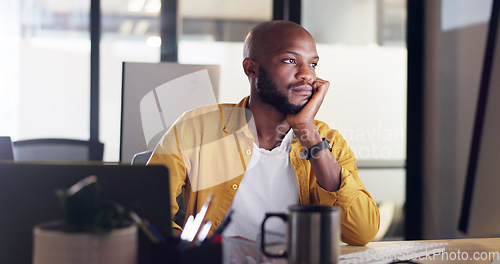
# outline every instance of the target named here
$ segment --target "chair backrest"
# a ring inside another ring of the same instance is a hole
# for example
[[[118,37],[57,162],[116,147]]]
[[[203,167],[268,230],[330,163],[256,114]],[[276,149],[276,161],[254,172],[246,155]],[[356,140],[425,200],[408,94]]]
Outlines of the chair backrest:
[[[153,151],[146,151],[138,153],[137,153],[133,156],[131,164],[134,165],[144,165],[148,162],[150,157],[151,157]]]
[[[13,141],[14,159],[16,161],[102,161],[103,159],[104,144],[96,141],[88,141],[72,139],[57,139],[36,139]]]
[[[13,160],[13,147],[11,138],[8,136],[1,136],[0,139],[0,160]]]

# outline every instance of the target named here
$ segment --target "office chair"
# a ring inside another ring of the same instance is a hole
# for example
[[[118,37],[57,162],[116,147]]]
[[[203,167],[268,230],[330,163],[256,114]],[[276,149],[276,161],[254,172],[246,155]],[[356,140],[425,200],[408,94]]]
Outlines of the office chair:
[[[137,153],[133,156],[131,163],[133,165],[145,165],[149,160],[152,154],[152,151],[150,150],[146,151],[145,151]]]
[[[13,150],[12,141],[10,137],[8,136],[1,136],[0,139],[0,160],[13,160]]]
[[[88,141],[72,139],[63,139],[56,138],[52,139],[36,139],[13,141],[14,159],[16,161],[102,161],[103,159],[104,144],[97,141]]]

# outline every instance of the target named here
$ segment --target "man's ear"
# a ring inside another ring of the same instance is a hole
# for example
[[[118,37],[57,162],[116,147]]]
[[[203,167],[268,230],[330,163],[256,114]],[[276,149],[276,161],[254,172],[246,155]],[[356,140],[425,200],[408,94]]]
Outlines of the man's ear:
[[[243,61],[243,68],[245,73],[249,78],[253,78],[257,77],[257,63],[253,60],[249,58],[245,58]]]

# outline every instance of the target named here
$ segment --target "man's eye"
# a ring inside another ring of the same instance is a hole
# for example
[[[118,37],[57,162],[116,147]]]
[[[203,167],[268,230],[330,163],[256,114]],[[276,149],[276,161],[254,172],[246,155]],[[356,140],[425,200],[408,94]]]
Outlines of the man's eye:
[[[285,63],[294,64],[296,63],[296,60],[294,59],[285,59],[284,61]]]
[[[316,68],[316,67],[318,63],[312,63],[310,64],[312,68]]]

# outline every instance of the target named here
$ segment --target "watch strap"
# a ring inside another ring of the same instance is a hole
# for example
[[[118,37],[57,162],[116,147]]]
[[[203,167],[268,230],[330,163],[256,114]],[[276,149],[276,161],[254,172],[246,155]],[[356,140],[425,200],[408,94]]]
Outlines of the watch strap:
[[[322,138],[322,141],[314,145],[308,149],[300,153],[301,158],[304,159],[310,160],[313,157],[319,152],[325,149],[329,149],[331,151],[332,148],[330,143],[326,138]]]

